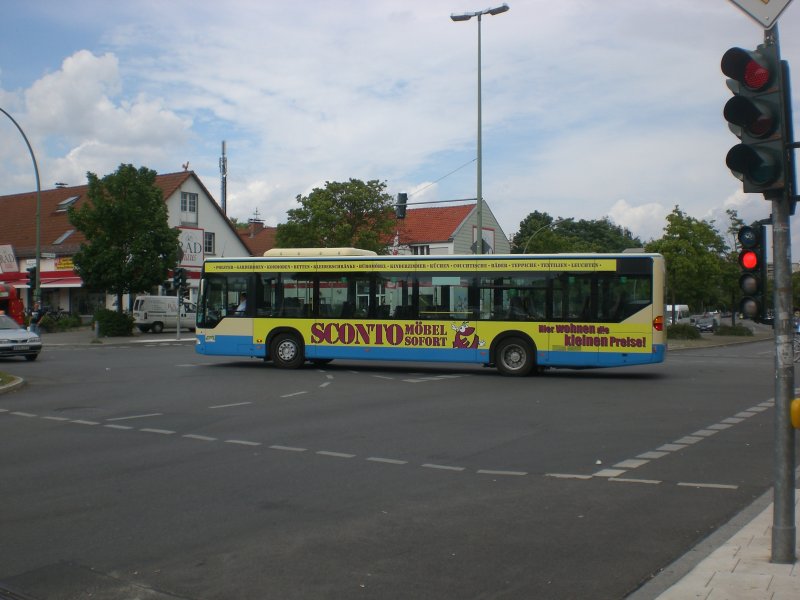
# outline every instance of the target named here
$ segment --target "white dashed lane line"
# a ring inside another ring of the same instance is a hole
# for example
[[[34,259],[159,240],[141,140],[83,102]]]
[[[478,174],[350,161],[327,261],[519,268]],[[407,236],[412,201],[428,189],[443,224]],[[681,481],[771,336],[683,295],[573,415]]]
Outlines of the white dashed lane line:
[[[545,473],[545,477],[564,479],[586,480],[598,478],[617,483],[656,485],[664,483],[660,480],[623,477],[627,472],[706,440],[720,432],[774,407],[774,401],[768,401],[716,423],[650,451],[644,452],[631,459],[621,461],[608,468],[601,469],[591,474]],[[0,414],[47,421],[90,426],[97,426],[120,431],[135,431],[167,436],[179,434],[173,430],[146,427],[140,428],[119,424],[114,421],[162,416],[162,413],[151,413],[106,419],[105,423],[88,420],[46,415],[41,417],[37,414],[23,411],[12,411],[0,408]],[[418,467],[432,470],[457,473],[469,472],[500,477],[525,477],[531,475],[525,471],[494,469],[476,469],[470,472],[465,466],[424,463]],[[325,450],[315,451],[302,447],[274,444],[266,447],[270,450],[295,453],[311,452],[319,456],[344,459],[358,459],[357,454]],[[676,482],[676,486],[703,489],[736,490],[739,486],[714,483],[692,482]],[[370,456],[363,459],[368,462],[399,466],[410,465],[409,461],[395,458]],[[241,439],[225,439],[226,444],[250,447],[262,447],[264,442]],[[216,437],[187,433],[179,436],[183,438],[211,443],[220,441]],[[244,405],[252,402],[230,404],[213,406],[208,408],[219,408]],[[305,390],[281,396],[286,399],[307,393]],[[449,378],[449,376],[423,379],[425,380]]]

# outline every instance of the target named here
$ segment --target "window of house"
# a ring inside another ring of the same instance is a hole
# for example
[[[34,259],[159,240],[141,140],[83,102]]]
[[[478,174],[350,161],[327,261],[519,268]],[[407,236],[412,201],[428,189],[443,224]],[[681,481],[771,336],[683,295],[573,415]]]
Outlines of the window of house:
[[[81,196],[72,196],[58,203],[56,207],[56,212],[66,212],[70,206],[72,206]]]
[[[204,253],[207,255],[215,255],[215,232],[204,232]]]
[[[182,223],[186,223],[197,224],[198,220],[198,194],[195,193],[181,192],[181,219]]]
[[[67,238],[73,234],[75,230],[74,229],[70,229],[65,232],[54,241],[53,240],[53,245],[59,245],[63,243]]]
[[[430,255],[430,245],[421,245],[419,246],[412,246],[411,249],[413,255]]]

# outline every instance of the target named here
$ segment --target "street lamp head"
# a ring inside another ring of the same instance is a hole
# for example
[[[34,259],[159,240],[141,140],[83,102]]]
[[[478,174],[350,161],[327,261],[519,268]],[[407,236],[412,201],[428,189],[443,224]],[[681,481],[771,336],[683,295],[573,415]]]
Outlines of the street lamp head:
[[[473,14],[469,13],[465,13],[467,14],[451,14],[451,19],[456,22],[461,21],[467,21],[471,19],[473,15]]]
[[[495,15],[503,13],[508,11],[510,7],[509,8],[508,4],[504,3],[504,4],[498,7],[492,8],[487,11],[489,15]]]

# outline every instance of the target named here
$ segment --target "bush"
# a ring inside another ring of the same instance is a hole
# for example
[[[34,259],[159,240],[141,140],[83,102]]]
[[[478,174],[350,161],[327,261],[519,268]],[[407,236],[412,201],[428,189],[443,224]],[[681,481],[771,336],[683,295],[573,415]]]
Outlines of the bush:
[[[75,315],[68,315],[57,318],[50,314],[46,314],[39,322],[39,327],[41,331],[50,333],[64,331],[81,326],[81,321],[79,316]]]
[[[131,336],[133,332],[134,318],[130,315],[106,309],[98,309],[94,315],[99,327],[99,335],[104,336]]]
[[[41,331],[46,332],[52,332],[56,331],[56,322],[53,318],[48,315],[44,315],[39,321],[38,325]]]
[[[752,336],[754,335],[752,330],[742,325],[731,326],[727,325],[720,325],[714,335],[733,336]]]
[[[702,338],[700,331],[693,325],[689,324],[675,324],[667,327],[667,338],[672,339],[693,340]]]

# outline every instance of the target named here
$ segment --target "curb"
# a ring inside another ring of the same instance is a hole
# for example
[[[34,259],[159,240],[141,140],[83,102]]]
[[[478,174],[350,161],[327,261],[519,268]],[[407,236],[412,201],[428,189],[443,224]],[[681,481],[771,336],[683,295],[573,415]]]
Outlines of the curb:
[[[774,336],[763,336],[741,337],[732,336],[724,339],[696,340],[673,340],[671,344],[668,339],[667,346],[668,352],[684,350],[708,348],[724,346],[731,346],[773,340]]]
[[[9,383],[4,385],[0,385],[0,394],[7,393],[13,391],[22,386],[26,383],[24,379],[14,376],[12,376],[12,381]]]

